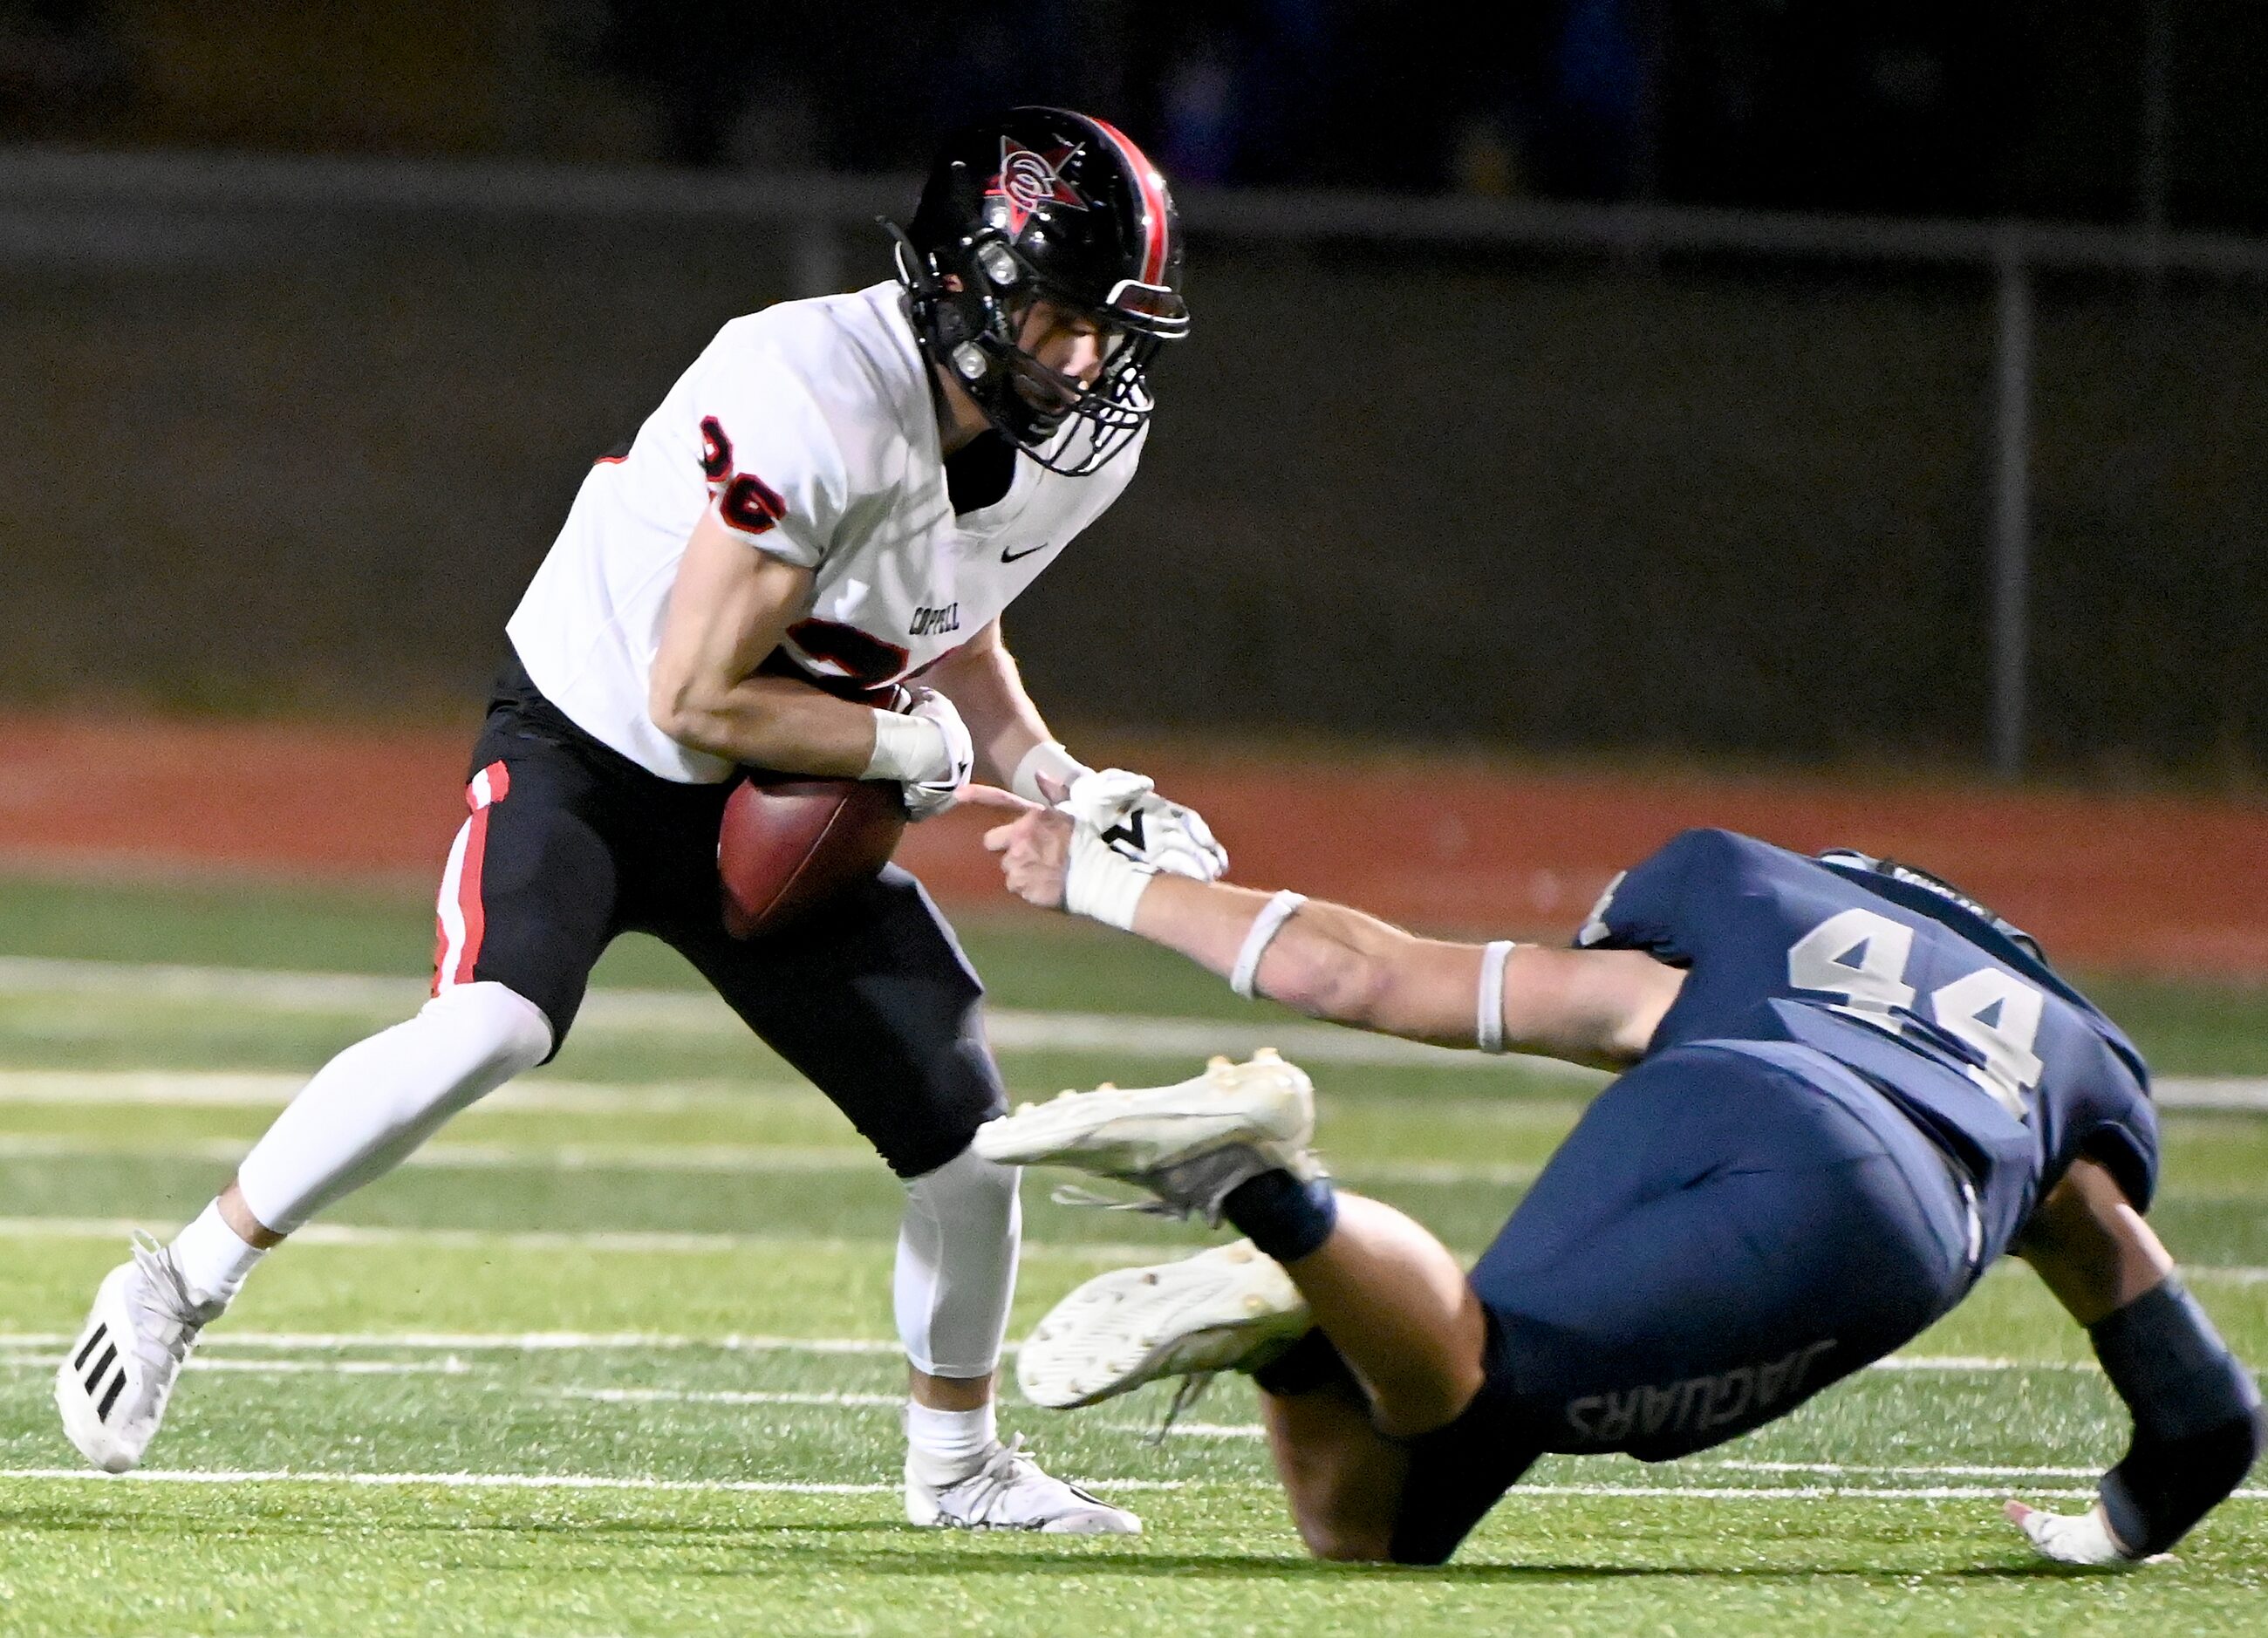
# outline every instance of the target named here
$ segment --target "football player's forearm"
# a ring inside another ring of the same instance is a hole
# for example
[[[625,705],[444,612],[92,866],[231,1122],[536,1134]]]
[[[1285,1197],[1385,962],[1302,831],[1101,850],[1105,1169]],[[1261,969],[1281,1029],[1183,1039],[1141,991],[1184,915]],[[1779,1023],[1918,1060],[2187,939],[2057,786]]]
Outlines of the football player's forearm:
[[[1472,969],[1462,973],[1461,995],[1452,1006],[1439,1004],[1443,988],[1456,988],[1458,977],[1443,972],[1442,954],[1462,947],[1430,944],[1363,913],[1333,903],[1311,900],[1281,924],[1259,957],[1254,992],[1309,1016],[1411,1038],[1471,1045],[1472,995],[1480,952],[1467,950],[1468,961],[1451,954],[1446,966]],[[1225,976],[1233,973],[1271,894],[1161,874],[1152,878],[1137,907],[1133,930]]]
[[[839,701],[792,679],[759,675],[758,669],[780,644],[789,624],[809,604],[814,571],[755,549],[725,532],[713,510],[696,526],[678,566],[649,679],[648,714],[657,727],[681,745],[736,761],[795,773],[859,776],[875,746],[874,716],[869,709]]]
[[[655,724],[681,744],[740,763],[788,773],[856,778],[863,775],[874,752],[876,735],[873,709],[834,698],[792,679],[754,675],[722,687],[689,686],[654,709]]]
[[[2111,1174],[2096,1162],[2076,1160],[2034,1212],[2014,1249],[2035,1271],[2079,1325],[2092,1326],[2160,1283],[2174,1271],[2174,1260],[2146,1221],[2134,1209]]]
[[[2017,1248],[2078,1322],[2087,1328],[2105,1372],[2133,1417],[2134,1436],[2123,1460],[2104,1477],[2102,1510],[2117,1544],[2132,1557],[2163,1551],[2240,1483],[2261,1449],[2260,1399],[2250,1374],[2234,1356],[2176,1276],[2172,1258],[2105,1167],[2084,1159],[2075,1162],[2036,1211]]]
[[[1202,883],[1179,877],[1152,875],[1137,904],[1132,930],[1138,936],[1176,951],[1221,976],[1228,976],[1256,916],[1266,906],[1270,895],[1223,883]]]
[[[1425,939],[1344,905],[1310,900],[1284,922],[1262,952],[1254,973],[1254,992],[1313,1017],[1412,1039],[1464,1048],[1476,1045],[1484,951],[1479,946]],[[1511,951],[1502,1001],[1505,1048],[1604,1067],[1625,1065],[1640,1056],[1682,983],[1683,975],[1635,952],[1579,952],[1521,946]],[[1152,878],[1137,906],[1134,930],[1226,976],[1233,970],[1270,896],[1223,884],[1206,884],[1161,875]]]

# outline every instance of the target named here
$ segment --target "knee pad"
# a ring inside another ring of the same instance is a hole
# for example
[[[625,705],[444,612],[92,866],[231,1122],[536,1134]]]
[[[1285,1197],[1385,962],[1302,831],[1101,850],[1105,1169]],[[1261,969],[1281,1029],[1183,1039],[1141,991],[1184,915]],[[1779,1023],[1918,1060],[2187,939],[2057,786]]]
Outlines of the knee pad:
[[[550,1024],[540,1007],[499,982],[482,981],[444,988],[423,1006],[409,1025],[432,1036],[436,1050],[460,1061],[468,1082],[484,1082],[475,1097],[542,1062],[550,1053],[553,1037]]]

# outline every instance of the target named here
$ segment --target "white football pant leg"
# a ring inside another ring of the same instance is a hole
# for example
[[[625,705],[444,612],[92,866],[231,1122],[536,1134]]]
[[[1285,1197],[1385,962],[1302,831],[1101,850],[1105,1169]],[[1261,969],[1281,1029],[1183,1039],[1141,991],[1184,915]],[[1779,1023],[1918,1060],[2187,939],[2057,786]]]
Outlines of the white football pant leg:
[[[925,1373],[957,1379],[988,1376],[998,1364],[1015,1282],[1020,1237],[1020,1169],[998,1164],[966,1150],[952,1161],[906,1183],[907,1203],[897,1248],[894,1283],[895,1321],[910,1364]]]
[[[346,1048],[314,1076],[246,1157],[237,1175],[246,1204],[261,1224],[280,1234],[296,1230],[322,1207],[389,1171],[450,1117],[515,1076],[541,1061],[551,1048],[551,1030],[541,1010],[500,983],[484,981],[446,988],[411,1019]]]

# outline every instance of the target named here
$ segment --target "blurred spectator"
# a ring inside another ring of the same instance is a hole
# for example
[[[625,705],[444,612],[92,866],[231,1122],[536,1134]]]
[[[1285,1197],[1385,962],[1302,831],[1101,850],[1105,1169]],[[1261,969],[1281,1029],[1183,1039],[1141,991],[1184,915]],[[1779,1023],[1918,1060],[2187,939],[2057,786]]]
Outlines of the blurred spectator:
[[[1195,48],[1171,65],[1160,91],[1155,153],[1168,173],[1187,183],[1224,182],[1235,175],[1240,145],[1240,70],[1231,43],[1219,31],[1208,31]]]

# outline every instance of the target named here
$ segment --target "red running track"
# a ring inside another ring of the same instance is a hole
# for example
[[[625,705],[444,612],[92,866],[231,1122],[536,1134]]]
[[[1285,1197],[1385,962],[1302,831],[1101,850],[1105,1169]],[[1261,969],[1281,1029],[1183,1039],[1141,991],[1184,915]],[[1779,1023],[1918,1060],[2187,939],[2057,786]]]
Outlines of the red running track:
[[[1396,920],[1438,929],[1565,937],[1611,874],[1689,825],[1724,825],[1807,850],[1843,843],[1929,865],[2037,932],[2055,955],[2086,965],[2176,973],[2268,977],[2268,805],[2206,800],[1859,785],[1845,781],[1501,772],[1454,761],[1240,764],[1184,755],[1144,763],[1165,790],[1203,809],[1233,856],[1236,879],[1344,899]],[[323,878],[435,877],[459,823],[468,735],[428,731],[333,731],[308,725],[0,716],[0,859],[35,868],[69,870],[225,869]],[[1002,903],[975,816],[958,815],[909,832],[900,856],[949,904],[963,907]]]

